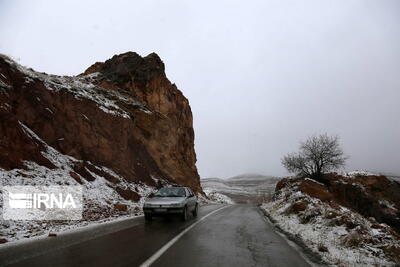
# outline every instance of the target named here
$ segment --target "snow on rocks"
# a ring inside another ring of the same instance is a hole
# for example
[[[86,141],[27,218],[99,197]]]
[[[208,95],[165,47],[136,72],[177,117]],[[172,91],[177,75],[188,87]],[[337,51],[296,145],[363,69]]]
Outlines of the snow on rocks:
[[[358,170],[354,170],[356,171],[346,172],[348,173],[343,173],[343,176],[351,178],[358,177],[368,176],[372,176],[379,175],[368,171]]]
[[[86,99],[95,102],[99,108],[101,110],[106,113],[129,119],[130,117],[128,113],[119,103],[129,106],[137,107],[144,112],[151,113],[148,109],[141,104],[130,97],[125,96],[117,91],[108,90],[94,84],[101,74],[97,72],[86,75],[72,76],[60,76],[37,72],[31,69],[20,65],[4,56],[2,56],[7,63],[18,69],[21,73],[25,74],[25,83],[31,83],[37,80],[41,81],[48,90],[53,91],[64,91],[73,94],[76,99]],[[8,88],[6,84],[0,80],[0,87]]]
[[[325,202],[298,191],[299,183],[292,183],[285,186],[275,192],[273,200],[262,204],[261,207],[268,215],[276,225],[284,231],[300,239],[305,245],[315,253],[320,255],[324,262],[330,265],[349,266],[395,266],[400,255],[396,254],[400,249],[400,235],[395,232],[392,228],[385,224],[378,224],[374,218],[365,218],[358,213],[341,206],[337,203]],[[389,203],[382,203],[389,206]]]
[[[57,185],[82,185],[84,193],[84,203],[83,219],[79,221],[13,221],[0,220],[0,237],[8,241],[13,241],[25,238],[47,234],[49,232],[57,232],[84,226],[95,222],[111,220],[121,216],[138,216],[142,214],[142,206],[146,197],[156,189],[143,183],[130,183],[113,171],[103,166],[97,166],[92,163],[88,162],[93,168],[85,170],[96,179],[92,181],[88,181],[79,174],[74,172],[74,165],[83,162],[72,157],[63,154],[48,145],[29,128],[20,122],[20,124],[27,135],[37,143],[43,145],[44,149],[41,153],[46,158],[56,167],[52,169],[39,165],[36,162],[24,161],[25,169],[15,169],[8,171],[0,168],[0,174],[1,186],[29,185],[33,186],[38,185],[44,186]],[[118,192],[117,188],[121,188],[126,191],[133,192],[139,196],[139,200],[137,202],[123,198]],[[115,182],[109,182],[110,178],[105,178],[99,174],[104,173],[114,178]],[[2,207],[3,203],[2,192],[0,190],[0,204]],[[115,209],[119,205],[124,205],[127,209]],[[79,178],[80,183],[70,174],[72,173]],[[100,170],[96,172],[90,170]]]
[[[9,89],[11,89],[11,86],[6,83],[6,82],[1,79],[0,80],[0,88]]]

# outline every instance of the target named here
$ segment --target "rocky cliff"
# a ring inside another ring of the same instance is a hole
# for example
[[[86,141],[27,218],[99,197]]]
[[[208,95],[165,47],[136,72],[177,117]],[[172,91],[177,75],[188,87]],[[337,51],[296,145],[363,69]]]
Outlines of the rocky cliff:
[[[54,182],[61,184],[83,184],[88,188],[105,186],[114,190],[122,199],[137,202],[143,194],[140,188],[160,186],[164,183],[174,183],[190,187],[197,192],[202,192],[196,167],[196,157],[194,149],[194,134],[192,126],[192,114],[188,101],[178,89],[166,77],[162,60],[154,53],[144,57],[132,52],[115,56],[104,62],[96,63],[78,76],[59,76],[42,73],[21,66],[6,56],[0,56],[0,172],[3,184],[25,184],[37,181],[48,184]]]

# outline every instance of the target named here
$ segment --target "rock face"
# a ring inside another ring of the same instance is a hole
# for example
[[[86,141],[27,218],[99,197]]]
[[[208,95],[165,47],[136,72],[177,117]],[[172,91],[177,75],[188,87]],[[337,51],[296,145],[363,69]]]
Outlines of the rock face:
[[[117,180],[94,166],[103,166],[114,172],[128,182],[136,183],[141,182],[151,186],[159,186],[158,181],[165,181],[191,187],[195,192],[202,192],[196,167],[196,157],[194,149],[194,134],[192,124],[192,114],[188,101],[178,89],[166,77],[162,60],[154,53],[144,57],[132,52],[115,56],[103,63],[97,63],[88,68],[83,74],[74,77],[50,75],[22,67],[5,56],[0,56],[0,168],[6,171],[28,168],[26,162],[31,162],[49,169],[59,168],[43,154],[44,146],[48,145],[60,153],[78,160],[70,172],[70,176],[79,183],[96,180],[96,174],[115,184]],[[138,197],[130,192],[119,193],[137,201]],[[44,142],[39,142],[31,135],[35,135]],[[34,134],[28,134],[30,129]]]
[[[360,176],[352,178],[345,178],[335,174],[331,174],[327,177],[329,182],[328,187],[330,192],[335,196],[335,200],[340,204],[355,210],[366,217],[374,217],[378,223],[385,223],[391,226],[400,234],[400,183],[390,180],[386,176],[378,175]]]

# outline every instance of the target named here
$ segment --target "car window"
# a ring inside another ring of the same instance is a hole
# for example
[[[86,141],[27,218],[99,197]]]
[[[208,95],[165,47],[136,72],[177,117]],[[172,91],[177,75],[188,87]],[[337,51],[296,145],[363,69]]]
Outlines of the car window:
[[[194,193],[193,192],[190,188],[188,189],[189,193],[190,196],[194,196]]]
[[[170,188],[162,188],[155,193],[154,196],[159,197],[184,197],[186,196],[186,192],[184,188],[172,187]]]

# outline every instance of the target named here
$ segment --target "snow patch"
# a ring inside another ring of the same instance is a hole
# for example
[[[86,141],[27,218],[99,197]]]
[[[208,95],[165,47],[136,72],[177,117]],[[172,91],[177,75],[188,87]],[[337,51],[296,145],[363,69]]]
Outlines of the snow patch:
[[[221,193],[217,192],[213,190],[207,189],[205,189],[203,190],[207,197],[213,202],[225,204],[233,204],[235,203],[232,199],[225,195]]]
[[[97,166],[90,162],[86,162],[95,168],[104,172],[116,178],[119,182],[115,184],[109,181],[96,173],[86,169],[95,179],[94,181],[87,181],[77,173],[75,173],[80,178],[84,192],[84,214],[88,213],[89,219],[78,221],[12,221],[0,220],[0,237],[12,241],[47,234],[50,232],[57,232],[80,227],[91,224],[114,219],[123,216],[137,216],[142,215],[142,208],[145,198],[156,189],[140,182],[138,183],[129,182],[119,175],[110,169],[104,166]],[[48,145],[27,126],[19,122],[24,132],[33,140],[38,144],[43,145],[42,155],[50,161],[57,168],[51,169],[30,161],[24,161],[25,169],[15,169],[8,171],[0,168],[0,174],[1,186],[28,185],[34,186],[37,185],[80,185],[70,174],[73,170],[73,166],[82,162],[70,156],[64,155]],[[117,193],[116,187],[128,189],[137,193],[141,196],[140,200],[137,202],[126,200]],[[127,212],[122,212],[116,211],[113,206],[117,203],[127,205]],[[2,206],[3,200],[1,190],[0,193],[0,206]],[[92,221],[90,213],[96,213]]]
[[[360,176],[373,176],[378,174],[376,174],[371,172],[360,170],[354,170],[356,171],[346,172],[348,173],[343,173],[343,176],[350,178],[354,178]]]
[[[129,106],[134,106],[147,113],[152,113],[145,106],[131,98],[124,95],[116,91],[107,90],[99,86],[92,84],[101,74],[97,72],[91,74],[80,76],[74,76],[72,77],[68,76],[48,75],[50,74],[36,72],[29,68],[22,66],[3,56],[4,59],[11,65],[25,75],[25,83],[30,83],[38,80],[42,82],[49,91],[66,91],[74,95],[75,98],[80,99],[86,99],[96,103],[100,110],[111,115],[118,116],[128,119],[130,119],[129,113],[118,105],[119,102]],[[9,86],[0,80],[0,86],[3,87],[8,88]]]
[[[262,204],[261,208],[265,210],[278,226],[286,232],[288,232],[299,238],[314,252],[319,254],[328,265],[341,266],[395,266],[392,260],[387,257],[383,249],[386,246],[399,246],[399,241],[392,233],[390,227],[384,224],[377,225],[374,220],[370,220],[351,210],[342,206],[334,208],[326,203],[297,191],[297,186],[285,187],[275,193],[273,200]],[[290,211],[293,204],[301,201],[308,203],[306,209],[297,213]],[[390,203],[382,201],[382,205],[391,207]],[[354,224],[351,228],[346,223]]]

